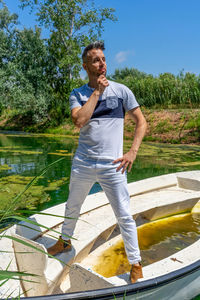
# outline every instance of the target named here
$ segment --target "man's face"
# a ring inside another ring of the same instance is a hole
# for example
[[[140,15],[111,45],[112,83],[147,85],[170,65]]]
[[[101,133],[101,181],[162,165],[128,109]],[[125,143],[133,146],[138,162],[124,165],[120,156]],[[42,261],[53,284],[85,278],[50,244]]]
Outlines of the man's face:
[[[102,50],[100,49],[90,49],[92,50],[88,51],[86,60],[83,64],[84,69],[87,71],[89,77],[98,77],[101,75],[106,75],[107,67],[104,54]]]

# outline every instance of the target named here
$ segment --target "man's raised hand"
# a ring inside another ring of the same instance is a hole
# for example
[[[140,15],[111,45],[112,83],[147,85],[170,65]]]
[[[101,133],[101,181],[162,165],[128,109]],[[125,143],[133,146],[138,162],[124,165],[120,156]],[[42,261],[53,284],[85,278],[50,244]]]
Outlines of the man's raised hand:
[[[97,82],[98,84],[97,90],[101,93],[99,94],[103,94],[103,93],[105,89],[109,84],[109,83],[106,77],[104,76],[106,75],[100,75],[98,78]]]

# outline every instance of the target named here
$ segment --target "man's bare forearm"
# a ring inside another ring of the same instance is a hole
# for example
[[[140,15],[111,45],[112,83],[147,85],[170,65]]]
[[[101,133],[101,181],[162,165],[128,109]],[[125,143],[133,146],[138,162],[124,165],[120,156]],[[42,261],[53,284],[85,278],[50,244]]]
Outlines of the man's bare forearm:
[[[94,90],[94,91],[86,103],[74,114],[72,114],[72,118],[74,123],[77,127],[81,128],[90,120],[99,99],[100,93],[98,90]]]
[[[134,161],[135,161],[137,154],[138,151],[147,128],[147,124],[145,119],[140,109],[141,108],[138,108],[130,111],[129,112],[129,113],[133,120],[135,121],[136,125],[134,137],[132,145],[129,151],[126,153],[121,157],[113,161],[113,163],[117,163],[120,162],[120,164],[117,168],[116,171],[117,171],[121,170],[123,174],[127,168],[129,173],[130,172]]]
[[[147,124],[145,119],[142,120],[142,121],[136,124],[135,132],[133,142],[131,147],[130,150],[131,151],[135,152],[137,155],[137,153],[142,142],[143,138],[145,135],[147,127]]]
[[[77,127],[82,128],[91,118],[96,106],[99,99],[100,95],[102,95],[105,89],[109,84],[105,76],[104,75],[100,75],[97,81],[97,85],[94,91],[87,101],[81,108],[72,110],[72,119],[74,123]]]

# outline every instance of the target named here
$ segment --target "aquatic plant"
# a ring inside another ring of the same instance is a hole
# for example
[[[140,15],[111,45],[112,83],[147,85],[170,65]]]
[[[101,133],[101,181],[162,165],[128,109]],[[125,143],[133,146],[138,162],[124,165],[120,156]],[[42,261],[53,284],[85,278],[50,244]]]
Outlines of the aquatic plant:
[[[60,158],[52,163],[46,167],[26,185],[24,189],[15,197],[14,197],[10,203],[10,206],[5,209],[2,213],[0,217],[0,224],[5,223],[8,219],[12,219],[16,221],[21,221],[21,222],[25,221],[26,223],[30,224],[30,227],[28,225],[24,225],[25,226],[34,230],[31,225],[36,225],[44,228],[52,232],[59,233],[55,230],[50,228],[31,220],[26,218],[23,214],[31,214],[34,212],[29,210],[23,211],[17,210],[16,207],[18,203],[20,198],[24,196],[26,193],[34,184],[37,180],[47,172],[47,170],[65,158]],[[0,287],[7,283],[10,279],[14,280],[31,281],[26,279],[27,276],[37,277],[37,275],[35,274],[25,272],[13,271],[9,271],[10,262],[5,270],[0,270]],[[35,247],[29,243],[22,240],[11,235],[6,234],[7,231],[5,231],[1,234],[0,239],[6,239],[14,240],[31,248],[37,251],[39,251],[63,263],[63,262],[47,253],[45,251],[39,250]],[[36,212],[34,213],[38,213],[49,216],[51,214],[47,214],[40,212]],[[64,216],[53,215],[50,216],[63,217]],[[0,250],[1,253],[7,251]],[[11,293],[8,297],[12,296],[12,291]],[[37,282],[37,278],[36,278],[34,282]],[[10,226],[13,224],[11,222]],[[20,293],[18,298],[20,298]],[[23,226],[23,222],[21,225]]]

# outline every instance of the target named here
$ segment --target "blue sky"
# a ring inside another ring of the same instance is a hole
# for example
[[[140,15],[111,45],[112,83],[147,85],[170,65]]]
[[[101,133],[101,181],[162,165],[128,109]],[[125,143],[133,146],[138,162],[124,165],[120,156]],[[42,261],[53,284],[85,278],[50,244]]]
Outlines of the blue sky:
[[[116,68],[133,67],[145,72],[155,75],[166,72],[177,74],[182,70],[194,73],[200,75],[200,0],[104,0],[95,0],[96,6],[111,7],[116,9],[117,22],[113,22],[109,21],[105,23],[105,30],[101,38],[105,41],[106,50],[105,53],[107,59],[108,69],[108,74],[112,74]],[[27,27],[33,27],[35,23],[35,19],[34,15],[29,15],[28,10],[23,11],[18,8],[19,0],[4,0],[11,12],[16,12],[19,16],[20,23]]]

